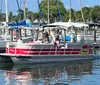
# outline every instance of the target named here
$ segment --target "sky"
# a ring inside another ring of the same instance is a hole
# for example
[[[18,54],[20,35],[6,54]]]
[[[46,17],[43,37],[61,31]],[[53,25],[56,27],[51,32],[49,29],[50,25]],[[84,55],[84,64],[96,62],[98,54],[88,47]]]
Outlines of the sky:
[[[32,11],[37,11],[38,9],[38,7],[37,0],[26,0],[27,8]],[[91,6],[92,7],[95,5],[100,5],[100,0],[81,0],[82,4],[82,7],[86,6],[89,7]],[[11,11],[15,14],[17,14],[16,10],[18,10],[18,6],[17,5],[16,0],[8,0],[8,7],[9,11]],[[72,8],[76,10],[80,10],[80,6],[78,0],[72,0]],[[69,9],[69,1],[71,0],[60,0],[63,2],[66,9]],[[5,4],[4,6],[5,2],[3,1],[5,0],[0,0],[0,7],[0,9],[2,5],[2,11],[5,12]],[[24,8],[23,4],[24,0],[18,0],[22,9]],[[4,2],[1,3],[1,1],[2,1]],[[38,0],[41,1],[43,0]]]

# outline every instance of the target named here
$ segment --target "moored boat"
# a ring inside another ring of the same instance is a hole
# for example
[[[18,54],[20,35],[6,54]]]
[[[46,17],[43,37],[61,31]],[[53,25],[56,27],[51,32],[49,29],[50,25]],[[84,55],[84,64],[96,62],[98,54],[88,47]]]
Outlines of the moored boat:
[[[46,25],[47,28],[43,27],[45,28],[41,29],[42,30],[41,34],[42,33],[40,37],[42,38],[37,37],[36,39],[39,39],[28,43],[18,42],[8,42],[6,45],[6,52],[5,54],[1,54],[1,55],[6,56],[10,56],[13,62],[13,63],[17,64],[24,63],[40,63],[57,62],[62,62],[69,61],[80,60],[93,59],[94,57],[92,45],[87,43],[81,42],[76,42],[74,39],[74,42],[66,42],[66,40],[62,41],[63,40],[57,41],[56,39],[58,38],[54,39],[57,33],[53,31],[59,28],[59,31],[63,29],[64,29],[64,34],[66,31],[65,29],[68,29],[68,25],[58,25],[55,27],[54,28],[49,25],[51,29],[47,29],[48,28]],[[49,30],[50,34],[48,39],[47,37],[48,35],[46,34],[48,30]],[[49,38],[52,37],[52,39],[50,42]],[[69,25],[69,29],[70,27],[72,25]],[[66,34],[62,35],[65,36],[66,36]],[[45,37],[44,35],[45,33]]]
[[[93,54],[91,45],[87,44],[77,43],[78,44],[72,43],[73,44],[69,43],[68,43],[66,47],[64,47],[56,48],[54,44],[34,44],[26,43],[28,44],[24,43],[21,44],[17,43],[9,43],[7,44],[8,48],[7,46],[6,51],[7,56],[11,56],[11,58],[14,64],[15,63],[19,63],[17,64],[22,63],[40,63],[55,62],[61,62],[74,60],[78,60],[93,59]]]

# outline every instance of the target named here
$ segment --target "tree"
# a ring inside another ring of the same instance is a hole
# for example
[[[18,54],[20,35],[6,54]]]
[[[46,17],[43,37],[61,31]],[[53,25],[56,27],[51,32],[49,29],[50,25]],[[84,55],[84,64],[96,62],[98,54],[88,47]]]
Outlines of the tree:
[[[18,20],[18,16],[14,15],[13,18],[13,22],[17,22]]]
[[[26,20],[28,17],[28,8],[25,8]]]
[[[19,20],[23,20],[24,18],[24,11],[21,9],[19,9],[17,10],[18,14],[18,18]]]
[[[9,22],[12,22],[13,20],[13,16],[12,12],[9,12]]]
[[[83,12],[85,16],[84,15],[85,21],[90,21],[91,19],[90,20],[91,16],[91,9],[93,8],[89,7],[85,7],[81,9],[84,11]]]
[[[60,21],[58,10],[58,6],[57,5],[56,0],[49,0],[49,6],[50,13],[49,14],[50,18],[50,22],[55,22],[55,20],[58,21]],[[48,11],[48,6],[47,2],[48,0],[43,0],[40,4],[41,9],[43,14],[43,17],[46,21],[47,19],[48,13],[47,15]],[[58,2],[61,14],[62,15],[64,20],[66,21],[65,16],[67,15],[65,15],[67,11],[66,10],[63,4],[60,0],[58,0]]]
[[[39,21],[39,13],[33,13],[33,20],[38,19]]]
[[[27,15],[28,13],[27,18],[30,19],[32,22],[33,20],[33,12],[32,11],[28,11]]]
[[[60,21],[59,12],[59,8],[60,10],[60,12],[62,16],[62,21],[68,21],[69,19],[69,10],[66,10],[62,2],[60,1],[62,0],[49,0],[49,10],[50,23],[57,21]],[[85,21],[89,21],[93,20],[91,21],[96,22],[100,21],[100,7],[98,4],[97,6],[91,7],[84,7],[82,8],[85,20]],[[9,12],[9,18],[10,22],[18,21],[19,20],[23,20],[24,18],[24,11],[22,9],[18,9],[17,11],[18,15],[13,15],[13,13],[11,12]],[[43,15],[42,18],[43,16],[42,20],[43,18],[46,22],[48,19],[48,2],[47,2],[48,0],[42,0],[40,4],[40,7],[42,11]],[[40,14],[38,10],[38,12],[33,12],[28,10],[28,8],[25,9],[26,15],[26,19],[31,19],[29,20],[34,21],[36,18],[39,22],[40,18]],[[71,9],[71,15],[72,21],[83,21],[82,19],[82,15],[80,10],[77,11],[73,9]],[[0,13],[0,21],[5,21],[6,17],[6,14],[4,13]],[[57,1],[59,2],[56,2]]]
[[[96,5],[98,6],[94,6],[94,8],[92,9],[94,9],[92,13],[92,18],[94,22],[96,22],[100,20],[100,6]]]
[[[5,13],[1,13],[0,16],[1,20],[0,21],[6,21],[6,14]]]

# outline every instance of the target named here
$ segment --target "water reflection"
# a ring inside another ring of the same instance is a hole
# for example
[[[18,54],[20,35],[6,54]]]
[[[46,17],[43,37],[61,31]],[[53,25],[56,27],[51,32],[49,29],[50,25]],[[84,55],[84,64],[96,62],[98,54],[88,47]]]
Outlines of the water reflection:
[[[40,64],[24,65],[10,65],[10,67],[6,67],[6,69],[4,73],[5,77],[5,81],[6,81],[5,85],[71,85],[76,82],[80,82],[81,81],[83,76],[87,74],[92,74],[92,61],[78,61],[80,62],[75,62],[59,63],[54,63],[44,64]],[[0,69],[1,69],[8,65],[6,64],[7,65],[2,64],[4,65],[0,65]],[[79,83],[77,84],[81,85],[83,84]]]

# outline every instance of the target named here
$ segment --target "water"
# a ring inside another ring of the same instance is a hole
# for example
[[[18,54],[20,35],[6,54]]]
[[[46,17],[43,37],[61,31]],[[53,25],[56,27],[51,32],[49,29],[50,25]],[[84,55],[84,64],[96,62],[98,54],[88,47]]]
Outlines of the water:
[[[0,64],[0,85],[100,85],[100,59],[96,59],[96,60],[77,61],[72,62],[56,63],[40,64],[23,65],[13,65],[12,63],[2,62]],[[97,54],[99,54],[100,52],[99,52],[100,50],[96,51]]]

